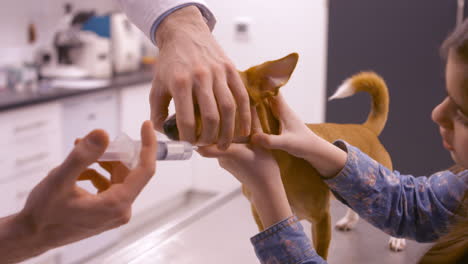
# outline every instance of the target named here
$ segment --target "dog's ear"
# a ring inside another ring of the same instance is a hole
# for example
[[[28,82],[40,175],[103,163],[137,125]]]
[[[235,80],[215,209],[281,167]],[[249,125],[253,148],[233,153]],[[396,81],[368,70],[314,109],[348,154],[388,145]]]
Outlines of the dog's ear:
[[[295,68],[299,57],[297,53],[292,53],[287,56],[277,60],[271,61],[266,62],[260,65],[254,67],[248,70],[249,79],[255,83],[258,90],[257,93],[263,98],[277,95],[280,87],[281,87],[287,83]]]

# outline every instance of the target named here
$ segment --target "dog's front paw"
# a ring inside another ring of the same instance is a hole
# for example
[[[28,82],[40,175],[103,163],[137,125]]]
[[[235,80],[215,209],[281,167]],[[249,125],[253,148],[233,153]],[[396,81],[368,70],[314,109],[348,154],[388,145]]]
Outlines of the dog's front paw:
[[[401,238],[390,237],[389,242],[389,246],[391,250],[395,252],[399,252],[404,250],[406,246],[406,240]]]
[[[353,229],[354,229],[358,222],[359,218],[360,217],[354,217],[347,214],[335,224],[335,226],[338,230],[343,231],[349,231]]]

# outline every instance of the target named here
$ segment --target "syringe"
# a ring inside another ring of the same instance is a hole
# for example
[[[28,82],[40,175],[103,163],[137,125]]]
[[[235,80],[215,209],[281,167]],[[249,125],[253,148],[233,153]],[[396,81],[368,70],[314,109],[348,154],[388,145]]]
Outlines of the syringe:
[[[141,142],[131,139],[126,133],[121,133],[115,140],[111,142],[103,155],[97,161],[120,161],[130,169],[134,168],[138,164],[141,147]],[[191,158],[193,152],[197,147],[191,145],[190,143],[182,141],[158,141],[157,156],[156,160],[187,160]]]

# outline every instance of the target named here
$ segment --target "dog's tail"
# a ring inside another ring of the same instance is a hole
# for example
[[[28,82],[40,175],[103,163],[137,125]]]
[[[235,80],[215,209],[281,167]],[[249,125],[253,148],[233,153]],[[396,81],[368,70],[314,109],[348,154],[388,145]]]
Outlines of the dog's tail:
[[[389,99],[388,90],[384,80],[377,74],[373,72],[363,72],[353,76],[345,81],[329,99],[330,100],[338,98],[345,98],[354,95],[354,94],[362,91],[367,92],[371,95],[372,101],[371,110],[366,121],[362,124],[367,127],[378,135],[381,133],[387,121],[389,105]]]

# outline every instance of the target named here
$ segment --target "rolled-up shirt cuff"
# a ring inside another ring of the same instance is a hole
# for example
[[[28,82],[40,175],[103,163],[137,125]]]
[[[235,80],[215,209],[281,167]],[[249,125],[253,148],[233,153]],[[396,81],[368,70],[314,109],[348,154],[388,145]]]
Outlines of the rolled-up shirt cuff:
[[[153,43],[157,46],[155,35],[156,32],[159,26],[165,18],[174,12],[185,7],[193,5],[197,7],[200,11],[204,18],[207,24],[211,31],[213,30],[216,23],[216,19],[212,12],[204,5],[200,3],[192,2],[188,3],[187,3],[176,6],[168,10],[161,15],[156,19],[151,27],[150,32],[150,38]]]
[[[321,260],[313,248],[308,237],[304,233],[303,228],[296,216],[292,216],[268,228],[250,239],[255,249],[256,254],[261,263],[301,263],[306,260],[314,259]],[[322,263],[322,261],[318,262],[312,262],[315,263]]]
[[[333,144],[341,149],[347,153],[347,159],[344,167],[335,177],[331,178],[324,179],[328,186],[334,190],[343,190],[346,192],[352,191],[359,190],[363,189],[363,182],[367,183],[372,185],[375,181],[375,177],[373,173],[358,173],[365,169],[371,168],[375,170],[380,169],[380,164],[376,161],[368,157],[362,152],[357,148],[342,140],[336,140]]]
[[[369,162],[373,163],[370,165],[377,168],[379,164],[373,160],[369,159],[361,159],[362,153],[359,149],[349,144],[343,140],[338,140],[332,143],[347,153],[347,159],[344,167],[335,177],[331,178],[323,178],[324,182],[329,186],[331,191],[338,200],[343,203],[349,207],[351,207],[347,200],[341,195],[342,193],[346,194],[350,192],[362,189],[362,184],[361,180],[356,172],[363,163]]]

